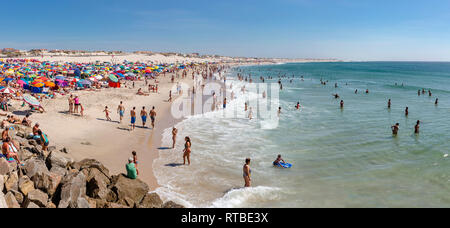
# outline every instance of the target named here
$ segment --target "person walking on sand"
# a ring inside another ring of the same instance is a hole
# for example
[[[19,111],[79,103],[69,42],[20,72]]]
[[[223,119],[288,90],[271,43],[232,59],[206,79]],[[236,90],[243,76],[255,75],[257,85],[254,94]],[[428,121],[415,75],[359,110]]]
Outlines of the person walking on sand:
[[[143,107],[140,114],[141,116],[143,127],[145,128],[147,118],[148,114],[145,109],[145,107]]]
[[[155,128],[155,119],[157,114],[155,110],[155,108],[153,105],[151,112],[150,110],[150,115],[152,128]]]
[[[188,161],[188,165],[192,164],[190,162],[191,146],[191,141],[189,137],[187,135],[185,138],[185,147],[183,151],[184,155],[183,153],[183,161],[184,161],[183,165],[187,164],[186,163],[186,158]]]
[[[117,109],[117,113],[119,114],[120,118],[119,124],[120,122],[121,124],[124,116],[125,110],[125,106],[124,108],[123,103],[121,100],[120,103]]]
[[[130,112],[131,120],[131,130],[134,130],[135,129],[136,117],[136,113],[135,109],[136,109],[134,106],[133,108]]]
[[[400,124],[398,123],[394,124],[396,125],[391,126],[392,132],[393,135],[396,136],[398,135],[399,128]]]
[[[174,127],[173,126],[172,133],[172,141],[173,139],[172,149],[176,148],[175,147],[176,142],[176,138],[178,131],[178,129]]]
[[[243,167],[243,176],[245,184],[244,188],[251,187],[251,171],[250,164],[251,160],[250,158],[246,158],[245,163]]]
[[[168,102],[172,102],[172,92],[170,89],[169,93],[169,97]]]
[[[105,110],[102,112],[105,112],[105,114],[107,121],[111,121],[111,119],[109,115],[109,113],[108,106],[105,106]]]

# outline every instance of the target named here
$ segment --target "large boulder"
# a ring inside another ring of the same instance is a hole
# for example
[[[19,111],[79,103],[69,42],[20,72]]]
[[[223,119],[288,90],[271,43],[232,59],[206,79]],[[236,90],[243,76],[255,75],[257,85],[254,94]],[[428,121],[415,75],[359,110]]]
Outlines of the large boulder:
[[[8,208],[8,205],[5,199],[5,196],[3,192],[0,192],[0,208]]]
[[[144,198],[140,204],[139,207],[142,208],[161,208],[163,204],[163,202],[158,194],[154,193],[148,193]]]
[[[31,202],[25,207],[28,208],[40,208],[38,205],[32,202]]]
[[[62,183],[60,199],[58,206],[58,208],[78,208],[84,205],[79,205],[79,203],[84,204],[85,202],[88,206],[89,204],[87,201],[79,200],[79,198],[84,198],[86,193],[86,176],[81,172],[74,172],[69,174],[63,179]]]
[[[81,161],[73,164],[72,167],[80,171],[84,169],[95,168],[97,169],[105,175],[105,176],[110,177],[109,171],[103,164],[98,161],[94,159],[85,159]]]
[[[10,190],[9,193],[13,194],[15,198],[20,205],[24,202],[24,196],[21,192],[14,190]]]
[[[3,192],[5,179],[5,176],[0,174],[0,192]]]
[[[64,168],[65,168],[70,164],[74,162],[74,161],[71,157],[64,153],[54,150],[49,154],[49,155],[46,160],[47,167],[50,169],[53,167],[58,166]]]
[[[57,166],[55,166],[51,168],[50,171],[52,173],[56,173],[62,176],[63,176],[67,175],[68,171],[66,168],[64,168]]]
[[[16,198],[12,192],[8,192],[5,196],[5,200],[7,205],[8,205],[8,208],[20,208],[20,205]],[[0,194],[4,194],[2,193],[0,193]]]
[[[24,167],[24,171],[27,176],[31,178],[33,178],[34,175],[38,174],[47,173],[48,171],[48,170],[43,160],[40,159],[36,157],[33,158],[27,161]]]
[[[126,177],[125,175],[121,174],[112,178],[112,189],[116,194],[118,198],[118,202],[122,204],[127,205],[132,204],[130,200],[137,205],[141,202],[149,191],[148,185],[144,182],[138,179],[134,180]]]
[[[51,196],[56,192],[58,187],[62,180],[63,176],[59,174],[55,173],[47,172],[41,172],[43,173],[38,173],[33,176],[32,179],[35,185],[35,187],[47,193]]]
[[[110,179],[106,175],[96,168],[91,168],[87,170],[88,172],[86,180],[87,184],[86,183],[87,191],[87,195],[93,198],[103,199],[107,199],[111,191],[108,187],[111,183]]]
[[[33,203],[39,206],[40,207],[46,207],[48,202],[48,195],[45,193],[37,189],[33,190],[34,191],[29,192],[26,198],[24,205],[26,207],[28,207],[30,203]]]
[[[27,196],[29,192],[33,191],[35,188],[34,189],[34,184],[30,179],[30,178],[26,176],[22,176],[19,181],[19,190],[26,196]]]
[[[161,206],[164,208],[185,208],[185,207],[172,201],[169,201],[163,204],[165,205]]]
[[[10,174],[5,182],[5,186],[6,192],[10,191],[11,190],[18,190],[18,182],[19,180],[17,172],[12,172],[14,173],[10,173]]]
[[[9,162],[7,162],[5,158],[0,158],[0,175],[5,175],[9,174],[10,170]]]

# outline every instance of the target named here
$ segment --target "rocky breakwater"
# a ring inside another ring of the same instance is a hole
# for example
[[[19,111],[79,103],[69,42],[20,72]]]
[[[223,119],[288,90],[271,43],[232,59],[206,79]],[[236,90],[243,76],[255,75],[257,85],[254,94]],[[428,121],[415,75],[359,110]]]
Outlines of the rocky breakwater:
[[[48,152],[44,152],[41,147],[30,135],[32,129],[18,125],[14,125],[14,130],[10,131],[13,139],[20,144],[19,156],[24,166],[18,166],[16,162],[9,162],[4,158],[0,158],[0,208],[128,208],[179,208],[184,207],[171,201],[164,203],[157,193],[149,193],[149,186],[139,179],[133,180],[122,174],[118,175],[110,175],[109,170],[101,163],[92,159],[87,159],[77,162],[72,159],[67,149],[49,146]]]

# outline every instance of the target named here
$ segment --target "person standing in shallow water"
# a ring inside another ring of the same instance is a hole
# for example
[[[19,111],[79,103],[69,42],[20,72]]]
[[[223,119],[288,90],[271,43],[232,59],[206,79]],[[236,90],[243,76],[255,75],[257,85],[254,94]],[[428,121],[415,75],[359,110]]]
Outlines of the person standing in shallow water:
[[[251,159],[249,158],[247,158],[243,167],[243,176],[245,184],[244,188],[245,187],[251,187],[251,170],[250,165]]]
[[[405,116],[408,116],[409,114],[409,109],[410,108],[406,107],[405,112]]]
[[[436,98],[435,103],[435,105],[438,105],[438,98]]]
[[[420,126],[420,120],[417,120],[417,122],[415,126],[415,134],[419,134]]]
[[[172,135],[173,143],[172,148],[175,148],[176,141],[176,137],[178,132],[178,129],[174,127],[173,126]]]
[[[392,130],[392,134],[395,136],[399,135],[398,134],[399,129],[399,125],[401,124],[397,123],[391,127]]]
[[[340,108],[343,109],[344,107],[344,101],[342,99],[340,102]]]
[[[186,163],[186,158],[188,161],[188,165],[190,165],[190,161],[191,145],[191,141],[189,137],[185,137],[185,149],[183,150],[184,154],[183,155],[183,161],[184,161],[183,165],[187,164]]]
[[[392,108],[391,107],[391,99],[389,99],[388,102],[388,109]]]

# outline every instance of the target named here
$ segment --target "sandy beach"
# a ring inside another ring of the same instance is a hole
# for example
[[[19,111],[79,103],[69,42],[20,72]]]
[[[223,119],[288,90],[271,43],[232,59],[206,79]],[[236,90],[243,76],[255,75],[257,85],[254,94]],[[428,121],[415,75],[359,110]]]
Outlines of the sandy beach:
[[[103,89],[97,92],[89,91],[74,92],[73,95],[78,95],[85,110],[84,117],[68,114],[68,105],[67,96],[60,96],[55,99],[44,101],[45,113],[36,113],[31,116],[33,123],[38,122],[43,130],[50,136],[51,144],[59,148],[66,147],[75,160],[81,160],[85,158],[91,158],[96,159],[105,164],[113,174],[125,173],[125,165],[133,150],[138,153],[140,178],[147,183],[154,190],[157,186],[157,181],[153,175],[152,164],[157,155],[156,149],[160,146],[161,134],[164,129],[174,125],[176,121],[170,114],[170,104],[167,100],[169,92],[176,83],[172,84],[170,80],[171,74],[166,74],[166,76],[158,78],[159,84],[159,93],[152,93],[148,96],[142,96],[136,95],[138,88],[146,89],[144,80],[135,82],[135,88],[114,88]],[[144,105],[148,113],[154,105],[157,111],[156,128],[151,130],[150,121],[145,125],[149,128],[142,128],[142,121],[138,118],[135,131],[130,131],[130,110],[135,106],[138,115]],[[119,125],[119,115],[116,108],[122,100],[126,109],[124,121]],[[107,105],[111,113],[112,122],[106,120],[103,110]],[[192,79],[178,79],[177,81],[192,84]],[[131,87],[131,82],[127,83]],[[17,111],[25,111],[25,109]]]

